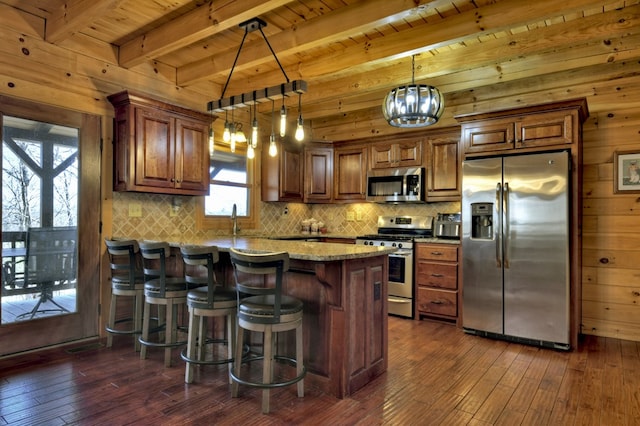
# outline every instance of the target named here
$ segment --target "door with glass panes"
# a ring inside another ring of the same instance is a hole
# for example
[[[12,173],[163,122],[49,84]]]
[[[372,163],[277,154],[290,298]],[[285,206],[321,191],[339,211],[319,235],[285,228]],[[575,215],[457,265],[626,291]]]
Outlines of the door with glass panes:
[[[99,286],[100,154],[100,134],[99,117],[72,112],[2,97],[0,104],[2,131],[2,258],[0,308],[0,355],[42,347],[97,335]]]

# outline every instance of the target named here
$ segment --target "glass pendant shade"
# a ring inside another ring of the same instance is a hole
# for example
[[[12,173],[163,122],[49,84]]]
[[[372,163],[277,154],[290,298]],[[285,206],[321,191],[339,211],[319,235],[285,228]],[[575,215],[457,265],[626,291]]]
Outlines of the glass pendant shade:
[[[230,135],[231,135],[229,123],[225,121],[223,136],[223,141],[225,142],[229,142],[231,138]]]
[[[444,109],[444,98],[442,94],[436,87],[420,84],[415,84],[414,78],[415,66],[415,58],[412,56],[412,84],[398,87],[391,90],[385,97],[382,108],[384,117],[390,125],[397,127],[410,128],[431,126],[436,123],[442,116]]]
[[[295,133],[294,138],[299,142],[303,141],[304,137],[304,133],[303,120],[301,114],[297,120],[297,124]]]
[[[278,152],[277,147],[275,140],[275,135],[272,134],[270,138],[270,142],[268,152],[271,157],[275,157],[276,156]]]
[[[392,89],[385,98],[383,106],[383,115],[390,125],[397,127],[423,127],[435,124],[442,116],[444,109],[444,99],[441,93],[437,88],[426,85],[413,85],[403,86]]]

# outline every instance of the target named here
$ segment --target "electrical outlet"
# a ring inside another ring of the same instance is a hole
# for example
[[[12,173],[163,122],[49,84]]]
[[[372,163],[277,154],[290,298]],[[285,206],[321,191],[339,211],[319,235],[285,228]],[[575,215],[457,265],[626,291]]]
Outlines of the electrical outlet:
[[[355,219],[355,213],[352,211],[348,211],[346,214],[346,220],[349,221],[354,221]]]
[[[129,217],[141,217],[142,215],[142,208],[140,203],[129,203],[128,207],[129,209]]]
[[[178,214],[179,208],[173,207],[175,206],[170,205],[169,208],[169,215],[170,217],[174,217],[178,216]]]
[[[361,211],[357,211],[356,214],[356,220],[358,221],[362,221],[363,219],[363,215]]]
[[[282,214],[281,218],[286,220],[287,219],[289,218],[289,212],[288,207],[285,207]]]

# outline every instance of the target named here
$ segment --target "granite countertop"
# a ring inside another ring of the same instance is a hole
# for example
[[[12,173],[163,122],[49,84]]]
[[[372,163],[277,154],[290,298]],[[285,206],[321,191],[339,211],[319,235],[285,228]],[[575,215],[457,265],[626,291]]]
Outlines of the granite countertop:
[[[418,238],[414,239],[415,244],[416,243],[430,243],[443,244],[456,245],[460,245],[460,240],[458,239],[451,239],[441,238],[431,237],[429,238]]]
[[[170,245],[177,247],[184,245],[216,245],[221,252],[228,252],[231,247],[257,253],[287,251],[291,259],[318,261],[322,262],[363,258],[389,254],[397,250],[393,247],[378,247],[350,244],[316,242],[296,240],[278,240],[258,237],[228,236],[222,236],[194,241],[168,241]]]

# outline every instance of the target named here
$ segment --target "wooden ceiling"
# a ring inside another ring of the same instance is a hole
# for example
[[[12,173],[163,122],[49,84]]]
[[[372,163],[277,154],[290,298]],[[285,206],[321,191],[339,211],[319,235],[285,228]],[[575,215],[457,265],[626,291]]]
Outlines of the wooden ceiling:
[[[447,105],[455,105],[457,94],[504,82],[597,66],[615,61],[640,59],[640,8],[638,0],[538,0],[235,0],[205,1],[179,0],[0,0],[4,3],[46,19],[45,40],[64,46],[80,36],[115,46],[120,67],[134,69],[148,63],[161,64],[172,72],[177,86],[208,94],[209,101],[219,98],[245,33],[237,24],[257,16],[267,23],[264,32],[290,80],[302,79],[308,82],[308,93],[303,96],[304,118],[322,121],[346,114],[378,114],[382,100],[390,88],[411,81],[411,55],[416,55],[415,82],[435,85],[444,92]],[[282,83],[286,79],[258,30],[248,34],[226,91],[227,96]],[[288,99],[293,108],[298,99]]]

